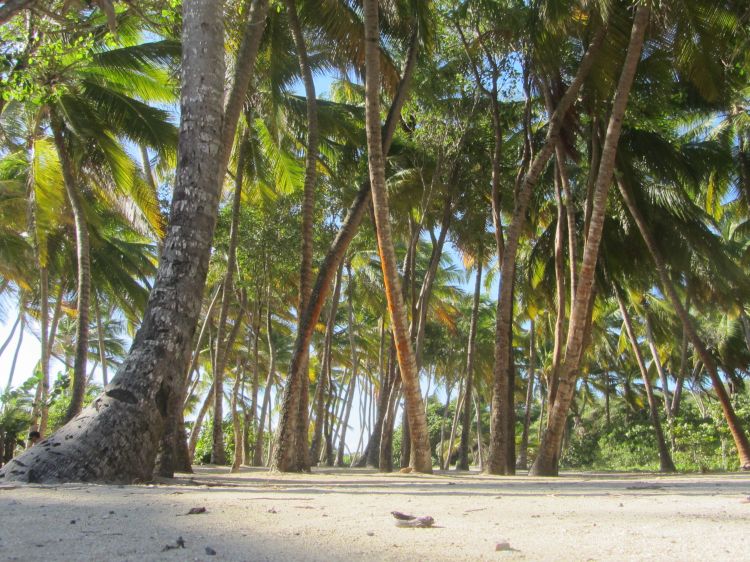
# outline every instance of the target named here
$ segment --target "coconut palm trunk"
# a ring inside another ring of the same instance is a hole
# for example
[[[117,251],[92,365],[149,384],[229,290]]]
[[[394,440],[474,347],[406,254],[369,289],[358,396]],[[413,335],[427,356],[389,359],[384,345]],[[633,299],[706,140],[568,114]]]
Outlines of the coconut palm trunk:
[[[315,420],[312,444],[310,450],[310,456],[313,463],[317,462],[320,455],[323,433],[323,425],[325,413],[325,405],[327,397],[331,390],[331,363],[332,341],[340,294],[343,266],[343,262],[338,270],[327,323],[324,341],[323,360],[321,366],[318,382],[314,398]]]
[[[370,182],[363,182],[348,210],[341,227],[322,262],[306,308],[302,313],[286,384],[284,390],[274,453],[271,463],[272,469],[283,472],[297,470],[294,461],[294,444],[297,434],[300,389],[307,371],[307,355],[314,330],[319,318],[334,276],[369,207],[370,201]],[[388,152],[409,89],[416,64],[420,36],[414,32],[401,80],[394,98],[384,127],[383,140],[383,153]]]
[[[632,350],[639,368],[646,392],[650,416],[656,438],[660,462],[660,472],[675,472],[675,468],[665,441],[663,430],[659,418],[658,411],[651,383],[633,327],[631,318],[619,289],[614,287],[615,294],[626,331]]]
[[[91,285],[91,271],[88,227],[76,179],[75,169],[62,120],[55,114],[51,123],[55,143],[63,174],[64,184],[68,200],[73,214],[75,230],[77,259],[77,310],[76,342],[71,400],[64,418],[66,423],[82,411],[86,387],[89,326],[89,312]]]
[[[224,399],[223,382],[227,359],[225,351],[226,344],[223,336],[226,328],[228,309],[233,296],[234,276],[236,265],[236,257],[245,163],[247,156],[249,140],[249,134],[242,134],[235,178],[235,186],[232,204],[232,210],[228,252],[226,270],[222,288],[222,300],[217,327],[214,380],[214,393],[212,447],[211,462],[215,464],[224,464],[226,460],[223,431],[223,403]]]
[[[365,0],[363,7],[364,13],[366,81],[365,88],[365,109],[369,172],[379,251],[389,312],[391,320],[405,401],[405,410],[408,417],[412,446],[411,468],[419,472],[432,473],[432,462],[425,415],[415,355],[413,350],[391,231],[385,173],[385,162],[381,137],[380,108],[380,77],[378,7],[377,0]]]
[[[467,348],[466,377],[466,395],[469,397],[473,396],[473,382],[475,346],[477,326],[479,311],[481,292],[482,268],[482,259],[480,250],[476,265],[476,271],[471,320]],[[471,399],[464,400],[464,407],[462,413],[462,425],[457,468],[461,470],[469,470],[469,459],[471,422],[473,405]]]
[[[170,393],[184,380],[202,300],[218,206],[221,181],[224,174],[223,133],[237,125],[224,119],[224,37],[223,12],[211,0],[184,0],[183,5],[183,36],[181,118],[176,177],[169,224],[159,268],[142,323],[129,354],[111,383],[94,403],[43,443],[30,449],[0,472],[0,480],[19,480],[39,482],[62,481],[148,481],[152,477],[155,459],[167,416]],[[239,67],[253,66],[254,56],[249,60],[239,60]]]
[[[266,328],[267,340],[269,351],[269,362],[263,401],[259,418],[258,431],[256,438],[253,457],[253,466],[263,466],[264,427],[266,417],[268,414],[270,424],[270,411],[271,391],[275,374],[275,369],[276,353],[272,338],[272,328],[270,298],[269,299],[266,317]]]
[[[719,375],[715,360],[706,347],[699,335],[691,316],[683,305],[668,272],[665,260],[647,223],[627,185],[622,181],[618,181],[618,188],[625,203],[639,230],[653,260],[659,277],[662,290],[670,302],[681,322],[684,332],[697,353],[710,378],[736,446],[741,468],[745,470],[750,470],[750,443],[734,410],[729,396]]]
[[[607,198],[614,171],[615,161],[625,110],[645,39],[650,10],[646,4],[640,4],[636,10],[627,51],[615,93],[594,189],[594,197],[575,298],[571,307],[565,356],[560,370],[555,403],[550,405],[549,423],[540,444],[540,449],[531,471],[534,475],[551,476],[556,475],[566,419],[575,389],[575,380],[583,353],[584,342],[591,315],[594,278],[606,211]]]
[[[516,463],[518,468],[525,470],[527,469],[528,461],[527,457],[528,449],[529,432],[531,415],[531,408],[534,390],[536,361],[535,330],[535,321],[533,317],[530,321],[529,333],[530,335],[529,350],[528,378],[524,414],[524,419],[522,435],[519,450],[519,455]]]
[[[497,305],[491,420],[490,450],[487,469],[490,474],[511,474],[515,472],[515,436],[511,434],[514,410],[512,397],[513,393],[514,370],[511,360],[512,331],[513,323],[512,312],[514,280],[517,262],[517,254],[522,232],[526,222],[526,213],[534,187],[556,147],[564,118],[576,98],[601,48],[606,32],[606,25],[597,31],[579,65],[576,75],[559,102],[555,112],[551,115],[544,144],[534,157],[520,183],[514,211],[503,245],[501,258],[499,295]]]

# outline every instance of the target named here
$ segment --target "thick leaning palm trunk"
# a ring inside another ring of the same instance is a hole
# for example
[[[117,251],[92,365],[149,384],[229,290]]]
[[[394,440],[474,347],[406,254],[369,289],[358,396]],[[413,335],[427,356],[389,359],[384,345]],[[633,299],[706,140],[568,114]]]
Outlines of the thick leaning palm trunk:
[[[366,82],[365,91],[365,104],[368,157],[373,206],[377,231],[378,247],[384,279],[385,289],[393,330],[412,442],[412,465],[415,471],[432,473],[432,462],[426,420],[415,357],[411,341],[396,257],[391,234],[388,200],[385,177],[385,166],[381,136],[379,84],[380,86],[378,7],[377,0],[364,0]]]
[[[167,402],[178,377],[182,378],[190,358],[191,345],[199,314],[219,200],[219,190],[222,171],[222,144],[224,77],[224,49],[222,16],[212,0],[186,0],[183,5],[183,40],[181,120],[177,175],[171,210],[171,218],[159,269],[143,320],[130,353],[112,382],[92,404],[55,434],[10,463],[0,473],[0,481],[17,480],[33,482],[71,481],[108,481],[129,482],[150,480],[167,412]]]
[[[594,199],[582,262],[579,272],[576,294],[571,309],[565,355],[560,371],[555,401],[550,407],[549,422],[541,442],[538,455],[531,470],[532,475],[557,476],[559,457],[567,414],[575,391],[576,375],[582,358],[586,331],[592,310],[593,284],[606,211],[607,198],[614,171],[616,152],[627,102],[645,39],[650,9],[645,5],[639,5],[636,11],[628,47],[615,94],[594,190]]]

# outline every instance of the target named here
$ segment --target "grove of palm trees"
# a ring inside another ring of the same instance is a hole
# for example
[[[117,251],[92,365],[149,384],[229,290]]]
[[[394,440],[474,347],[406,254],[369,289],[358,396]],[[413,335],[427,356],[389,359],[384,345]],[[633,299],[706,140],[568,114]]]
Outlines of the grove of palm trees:
[[[233,559],[494,559],[498,557],[640,559],[645,549],[681,543],[666,559],[738,558],[750,548],[739,529],[748,519],[750,449],[750,5],[738,0],[14,0],[0,3],[0,493],[17,499],[9,539],[0,532],[0,559],[169,559],[195,555]],[[44,523],[85,521],[91,501],[114,520],[89,527],[93,539],[134,524],[154,543],[113,539],[112,553],[84,540],[63,553],[44,549],[70,536],[53,525],[35,547],[33,506],[50,506]],[[190,554],[180,533],[206,533],[192,515],[174,527],[161,519],[207,505],[210,532]],[[702,528],[682,519],[684,511],[706,521],[719,511],[713,542],[733,541],[724,555],[713,552]],[[395,536],[392,509],[434,518],[434,530],[397,529]],[[575,534],[557,536],[560,551],[541,544],[565,527],[565,512],[574,531],[603,524],[586,540]],[[641,538],[602,546],[595,536],[609,525]],[[297,534],[325,552],[276,544]],[[323,538],[351,525],[352,544]],[[471,536],[477,551],[450,552]],[[79,483],[99,483],[86,499]],[[116,485],[136,485],[123,501]],[[61,506],[78,504],[73,520]],[[166,489],[186,497],[167,501]]]

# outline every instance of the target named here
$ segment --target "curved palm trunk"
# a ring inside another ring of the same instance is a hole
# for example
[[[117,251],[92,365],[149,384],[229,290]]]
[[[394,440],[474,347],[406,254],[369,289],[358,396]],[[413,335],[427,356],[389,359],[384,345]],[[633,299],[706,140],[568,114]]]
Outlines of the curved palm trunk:
[[[555,403],[550,406],[549,424],[543,436],[538,455],[531,471],[535,475],[554,476],[558,471],[558,463],[566,419],[575,389],[575,379],[583,352],[584,342],[591,315],[594,277],[605,216],[607,197],[614,172],[615,160],[625,110],[645,38],[649,17],[649,8],[641,3],[636,10],[629,43],[614,98],[595,186],[593,204],[575,299],[571,307],[565,356],[560,373]]]
[[[225,464],[226,458],[223,430],[223,403],[224,399],[223,386],[224,373],[226,366],[225,342],[223,335],[226,325],[229,305],[232,298],[234,274],[236,267],[236,255],[238,240],[239,220],[240,216],[245,163],[247,155],[248,133],[242,136],[235,178],[235,187],[232,205],[232,214],[226,271],[222,289],[222,301],[217,328],[216,345],[216,358],[214,374],[214,393],[212,446],[211,463],[216,464]],[[237,323],[241,316],[240,310]]]
[[[264,427],[266,415],[270,415],[268,412],[270,407],[271,393],[271,387],[273,383],[273,378],[275,374],[275,366],[276,354],[272,339],[271,307],[269,299],[266,321],[267,329],[266,329],[269,352],[269,365],[264,394],[263,402],[260,415],[257,434],[255,443],[253,459],[253,466],[263,466]]]
[[[647,395],[650,416],[656,437],[660,463],[660,472],[675,472],[675,468],[665,441],[663,430],[659,419],[657,407],[648,373],[634,331],[631,318],[619,290],[615,287],[614,289],[620,311],[626,330],[629,341],[638,365]]]
[[[341,227],[329,249],[320,267],[307,307],[302,313],[286,384],[284,389],[274,454],[270,464],[272,469],[280,472],[298,470],[294,462],[294,441],[297,435],[298,415],[292,415],[299,411],[300,387],[303,383],[307,365],[307,355],[313,332],[328,294],[331,283],[351,241],[354,237],[370,203],[370,182],[363,182],[348,210]],[[400,113],[407,96],[416,64],[420,36],[416,32],[412,38],[402,78],[392,104],[384,127],[383,140],[383,152],[387,153],[400,118]]]
[[[365,104],[368,156],[373,206],[377,231],[378,247],[383,273],[386,295],[394,336],[412,443],[412,468],[419,472],[432,473],[432,465],[427,426],[415,357],[411,341],[396,257],[391,234],[388,197],[385,180],[385,163],[381,138],[379,86],[380,88],[378,8],[377,0],[364,0],[364,11],[366,83],[365,90]]]
[[[729,428],[735,443],[741,467],[745,470],[750,470],[750,443],[735,412],[723,383],[718,373],[717,367],[713,357],[709,352],[699,335],[691,317],[681,301],[674,285],[669,276],[665,261],[647,224],[644,217],[637,206],[635,200],[624,182],[618,181],[618,187],[621,195],[642,236],[656,267],[662,290],[671,303],[681,322],[685,333],[692,344],[710,377]]]
[[[94,403],[52,436],[30,450],[0,471],[0,480],[49,481],[146,481],[152,477],[157,450],[164,427],[170,393],[178,379],[184,379],[202,299],[218,205],[220,184],[223,173],[221,148],[222,142],[224,83],[224,49],[222,11],[210,0],[186,0],[183,4],[183,40],[181,120],[177,173],[168,230],[160,265],[142,323],[129,354],[114,379]]]
[[[197,444],[205,417],[213,401],[213,384],[209,389],[200,409],[192,428],[188,441],[188,453],[190,461],[193,461]]]
[[[231,471],[233,473],[239,472],[242,461],[242,429],[238,405],[241,383],[244,377],[244,365],[240,361],[237,366],[234,385],[233,386],[231,404],[230,408],[232,416],[232,421],[234,436],[234,453]]]
[[[39,430],[40,434],[43,439],[46,434],[49,416],[49,362],[56,336],[57,327],[62,313],[62,309],[64,290],[64,285],[61,280],[58,290],[55,307],[47,339],[46,354],[46,363],[47,375],[45,379],[43,375],[42,386]]]
[[[524,420],[523,429],[517,462],[517,467],[526,471],[528,463],[527,457],[529,433],[531,413],[531,406],[533,397],[535,378],[536,348],[535,347],[535,322],[533,318],[530,321],[529,363],[528,368],[528,379],[524,415]]]
[[[477,269],[475,277],[475,282],[472,311],[467,351],[466,378],[466,395],[469,397],[473,396],[473,380],[475,345],[477,325],[481,293],[482,265],[481,251],[480,256],[477,262]],[[469,462],[468,458],[470,447],[470,438],[471,422],[473,405],[471,399],[464,400],[464,406],[462,414],[462,428],[457,469],[464,470],[469,470]]]
[[[72,397],[64,419],[66,423],[80,413],[82,409],[86,386],[89,325],[89,310],[91,285],[90,254],[88,228],[80,196],[76,185],[74,167],[65,139],[64,126],[61,120],[55,116],[51,124],[58,156],[62,167],[64,184],[68,200],[73,214],[75,229],[78,273],[77,282],[77,312],[76,345],[72,386]]]
[[[557,145],[562,124],[566,114],[577,97],[585,79],[588,75],[605,37],[606,27],[602,27],[597,32],[581,61],[575,77],[562,97],[550,119],[545,143],[530,163],[528,170],[520,182],[512,219],[507,231],[502,255],[495,339],[495,363],[493,373],[493,383],[490,448],[487,470],[492,474],[511,474],[515,472],[515,457],[514,453],[515,437],[512,433],[513,423],[513,367],[511,358],[513,291],[518,249],[522,232],[526,222],[526,213],[533,189]]]
[[[319,133],[316,94],[312,71],[309,63],[306,45],[298,17],[295,0],[286,0],[286,10],[297,54],[306,96],[307,122],[306,164],[302,210],[302,238],[300,272],[300,289],[298,307],[299,321],[297,330],[301,330],[302,313],[307,307],[312,290],[313,272],[312,268],[313,252],[313,225],[318,153]],[[299,386],[297,432],[294,445],[295,462],[298,470],[310,470],[311,457],[308,445],[308,395],[309,379],[302,377]],[[307,355],[304,362],[303,372],[307,370]]]
[[[312,444],[310,450],[310,456],[313,463],[317,463],[320,454],[323,432],[323,425],[325,414],[325,405],[327,396],[330,392],[331,384],[331,354],[332,340],[339,300],[343,266],[343,262],[338,270],[327,323],[324,341],[323,360],[321,366],[319,379],[314,398],[315,416],[315,423]]]
[[[646,330],[646,334],[649,347],[655,366],[657,370],[662,387],[663,403],[668,426],[668,431],[671,442],[674,443],[674,423],[670,398],[667,375],[663,367],[656,344],[653,333],[652,321],[648,310],[645,315]]]

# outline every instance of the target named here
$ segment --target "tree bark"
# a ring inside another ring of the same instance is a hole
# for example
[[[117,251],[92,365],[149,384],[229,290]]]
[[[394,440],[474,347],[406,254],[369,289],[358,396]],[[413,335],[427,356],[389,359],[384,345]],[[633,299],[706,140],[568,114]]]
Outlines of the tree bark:
[[[55,434],[29,450],[0,471],[0,481],[17,480],[36,482],[72,481],[103,481],[126,482],[150,480],[167,412],[168,398],[177,378],[184,379],[202,299],[218,205],[220,184],[223,173],[221,149],[224,87],[224,51],[222,10],[217,10],[215,2],[207,0],[186,0],[183,4],[183,41],[181,119],[177,172],[169,225],[159,269],[141,325],[129,354],[112,382],[92,404]]]
[[[649,17],[649,8],[641,3],[636,10],[629,43],[614,98],[595,186],[592,210],[579,276],[578,288],[571,308],[565,356],[559,376],[558,387],[555,404],[550,407],[550,421],[540,444],[539,452],[531,470],[532,474],[542,476],[557,475],[560,450],[567,415],[575,389],[575,378],[583,352],[583,346],[592,307],[593,284],[606,211],[607,197],[614,171],[616,152],[627,102],[644,43]]]
[[[259,423],[259,427],[256,439],[253,460],[253,466],[263,466],[264,427],[266,415],[268,414],[270,427],[270,416],[269,412],[271,395],[271,389],[275,372],[275,368],[276,354],[272,339],[272,331],[270,293],[270,286],[269,289],[269,301],[267,309],[266,324],[267,341],[269,349],[269,365]]]

